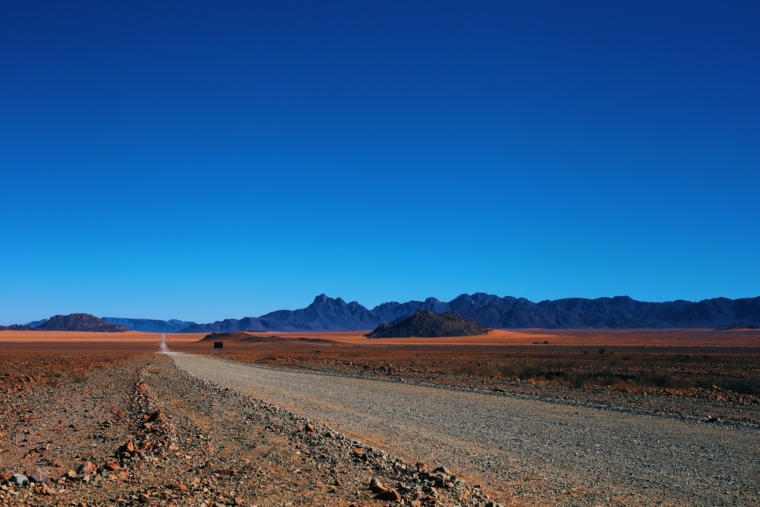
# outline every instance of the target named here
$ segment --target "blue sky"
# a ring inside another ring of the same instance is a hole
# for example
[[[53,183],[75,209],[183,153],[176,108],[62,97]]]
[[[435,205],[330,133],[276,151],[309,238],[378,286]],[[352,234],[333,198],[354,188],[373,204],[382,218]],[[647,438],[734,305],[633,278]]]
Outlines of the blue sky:
[[[207,321],[306,306],[319,292],[373,306],[387,300],[446,299],[477,291],[539,299],[625,295],[649,301],[760,296],[760,65],[760,8],[756,2],[161,2],[2,2],[0,15],[0,324],[23,322],[59,313],[86,312],[98,315]]]

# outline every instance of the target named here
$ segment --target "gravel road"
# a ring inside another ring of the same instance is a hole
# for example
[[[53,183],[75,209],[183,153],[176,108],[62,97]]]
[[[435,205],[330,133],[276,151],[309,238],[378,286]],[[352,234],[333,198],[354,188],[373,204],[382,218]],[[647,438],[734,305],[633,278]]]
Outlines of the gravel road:
[[[706,424],[512,397],[508,394],[481,394],[388,382],[255,367],[196,355],[177,355],[172,358],[187,372],[320,421],[343,433],[410,460],[446,465],[473,483],[481,482],[495,497],[510,502],[551,505],[757,505],[760,501],[760,432]]]

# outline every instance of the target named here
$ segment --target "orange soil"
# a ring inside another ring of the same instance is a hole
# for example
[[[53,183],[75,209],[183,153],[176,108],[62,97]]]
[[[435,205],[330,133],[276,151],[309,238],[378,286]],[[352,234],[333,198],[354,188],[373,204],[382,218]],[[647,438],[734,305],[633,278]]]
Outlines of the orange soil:
[[[343,344],[360,345],[471,345],[475,346],[526,345],[547,341],[551,344],[571,346],[605,345],[632,346],[713,346],[756,347],[760,346],[760,330],[717,331],[705,329],[678,329],[588,330],[554,330],[532,329],[515,331],[511,330],[492,330],[488,334],[479,336],[435,338],[401,338],[369,339],[363,336],[370,331],[348,332],[267,332],[249,333],[256,336],[269,336],[274,335],[286,338],[296,338],[301,337],[327,339]]]
[[[249,333],[255,336],[276,336],[293,339],[293,345],[301,344],[311,347],[315,345],[296,341],[299,337],[326,339],[346,346],[405,345],[425,346],[487,346],[491,347],[529,345],[540,342],[548,341],[550,345],[574,346],[622,346],[669,347],[711,346],[720,347],[760,347],[760,330],[717,331],[704,329],[668,329],[662,330],[644,329],[622,330],[534,330],[514,331],[506,330],[493,330],[486,335],[469,337],[368,339],[362,335],[369,331],[349,332],[269,332]],[[0,331],[0,349],[39,348],[65,348],[114,350],[139,352],[156,350],[161,340],[161,333],[143,333],[139,332],[107,333],[44,331]],[[208,343],[199,344],[205,333],[187,334],[166,334],[170,348],[187,351],[201,347],[205,349]],[[235,345],[244,345],[244,341]]]

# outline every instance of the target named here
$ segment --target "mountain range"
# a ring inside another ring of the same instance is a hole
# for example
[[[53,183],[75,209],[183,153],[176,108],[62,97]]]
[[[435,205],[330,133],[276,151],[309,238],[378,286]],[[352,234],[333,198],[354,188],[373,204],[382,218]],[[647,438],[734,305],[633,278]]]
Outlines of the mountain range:
[[[625,296],[592,299],[576,298],[543,301],[535,303],[524,298],[502,297],[481,293],[464,294],[446,303],[431,297],[424,301],[394,302],[383,303],[370,310],[356,302],[346,303],[342,298],[330,298],[323,294],[316,297],[308,307],[296,310],[280,310],[257,317],[248,317],[241,319],[228,319],[212,323],[189,326],[181,332],[275,331],[349,331],[373,329],[382,323],[390,323],[410,316],[420,309],[442,314],[451,311],[490,328],[536,328],[559,329],[590,328],[704,328],[727,327],[739,322],[755,325],[760,325],[760,297],[739,299],[717,298],[694,302],[681,300],[658,303],[637,301]]]
[[[176,320],[160,320],[105,317],[103,321],[135,331],[199,333],[249,331],[344,331],[371,330],[383,323],[391,323],[410,316],[418,310],[427,310],[440,314],[451,311],[487,327],[497,329],[543,328],[554,329],[611,328],[727,328],[741,322],[749,326],[760,326],[760,297],[738,299],[716,298],[693,302],[682,300],[667,302],[641,302],[626,296],[606,297],[594,299],[572,298],[534,302],[521,298],[476,293],[471,295],[464,294],[446,303],[431,297],[424,301],[388,302],[369,309],[356,302],[347,303],[342,299],[318,295],[307,308],[292,310],[280,310],[257,317],[223,320],[205,324]],[[42,330],[46,320],[26,324]]]
[[[147,332],[175,333],[196,324],[195,322],[172,319],[166,321],[162,320],[129,318],[101,317],[102,320],[114,325],[118,325],[134,331]]]

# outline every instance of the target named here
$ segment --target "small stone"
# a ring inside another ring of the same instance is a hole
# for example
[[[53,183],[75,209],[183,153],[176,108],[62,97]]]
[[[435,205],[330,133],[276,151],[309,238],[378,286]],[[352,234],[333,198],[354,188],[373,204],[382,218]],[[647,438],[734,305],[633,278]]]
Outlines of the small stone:
[[[79,475],[86,475],[94,473],[96,469],[95,467],[90,461],[84,463],[79,467],[77,471]]]
[[[23,474],[14,474],[12,478],[12,480],[16,485],[20,487],[29,484],[29,480],[27,476]]]
[[[416,465],[418,472],[424,472],[428,471],[428,465],[423,462],[417,462]]]
[[[104,465],[104,467],[105,469],[111,471],[115,471],[119,469],[119,465],[115,463],[111,462],[109,462]]]
[[[410,507],[421,507],[421,505],[422,505],[420,500],[412,500],[410,505],[412,506]]]
[[[30,480],[36,483],[43,483],[49,479],[50,475],[46,469],[38,467],[27,473]]]
[[[353,449],[353,451],[354,455],[358,456],[362,456],[364,454],[364,450],[362,448],[358,447],[357,447]]]
[[[451,471],[447,468],[443,466],[440,466],[433,470],[434,473],[442,473],[448,475],[452,475]]]
[[[163,411],[160,409],[157,410],[148,416],[147,422],[154,422],[162,419],[163,417]]]
[[[235,498],[234,501],[236,503],[234,504],[239,506],[244,504],[244,500],[241,498]]]
[[[69,479],[74,479],[77,477],[77,473],[73,470],[69,470],[66,475]]]
[[[313,432],[315,431],[315,427],[310,423],[306,425],[306,430],[309,432]]]
[[[373,478],[370,482],[369,487],[372,492],[375,493],[387,492],[388,490],[380,481],[378,478]]]
[[[380,500],[391,501],[401,501],[401,496],[395,489],[391,489],[391,490],[378,493],[375,498]]]
[[[148,493],[141,493],[139,496],[139,501],[142,503],[146,503],[150,502],[150,497]]]
[[[119,448],[119,453],[125,453],[123,452],[130,453],[130,454],[134,452],[135,448],[134,443],[130,440]]]

